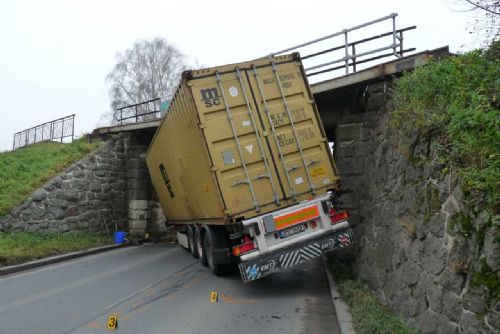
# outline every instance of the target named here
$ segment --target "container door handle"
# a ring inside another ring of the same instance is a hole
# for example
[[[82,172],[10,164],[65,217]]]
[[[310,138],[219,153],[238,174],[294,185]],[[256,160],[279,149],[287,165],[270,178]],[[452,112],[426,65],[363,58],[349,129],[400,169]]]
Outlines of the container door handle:
[[[230,186],[238,186],[244,184],[249,184],[249,181],[246,179],[242,180],[238,180]]]

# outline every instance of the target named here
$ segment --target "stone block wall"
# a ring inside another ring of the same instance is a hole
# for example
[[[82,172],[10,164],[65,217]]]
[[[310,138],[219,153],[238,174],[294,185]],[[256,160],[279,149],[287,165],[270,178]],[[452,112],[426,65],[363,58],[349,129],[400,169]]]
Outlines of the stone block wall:
[[[0,218],[0,232],[23,231],[31,232],[38,231],[56,232],[61,233],[78,230],[107,231],[112,232],[116,229],[123,229],[133,235],[143,236],[147,230],[163,231],[161,225],[165,225],[165,217],[155,212],[154,217],[150,212],[159,208],[158,203],[152,198],[153,192],[145,160],[145,153],[151,136],[140,133],[123,133],[109,136],[102,147],[67,168],[34,192],[22,203],[5,216]]]
[[[149,142],[143,142],[139,136],[130,136],[129,142],[127,168],[128,182],[128,206],[129,232],[133,234],[140,234],[145,231],[148,219],[150,218],[148,201],[151,196],[151,183],[145,159],[145,153],[148,147]]]
[[[403,138],[391,131],[386,103],[386,82],[368,86],[366,107],[363,112],[342,114],[338,116],[335,131],[335,158],[342,177],[343,188],[349,191],[344,197],[344,207],[351,211],[354,231],[357,240],[353,268],[358,277],[367,284],[380,298],[396,312],[403,315],[420,333],[497,333],[500,329],[500,304],[486,287],[473,284],[475,275],[484,260],[498,275],[500,266],[498,231],[487,230],[484,242],[458,232],[456,220],[459,214],[467,210],[463,203],[463,195],[453,171],[444,177],[441,172],[444,167],[434,157],[434,145],[432,141],[418,138]],[[480,216],[472,224],[485,224]]]
[[[0,220],[0,231],[40,231],[63,232],[78,230],[107,230],[114,231],[116,222],[117,227],[127,227],[126,207],[127,203],[126,161],[127,157],[122,136],[115,136],[106,142],[104,146],[70,166],[33,193],[21,204]]]

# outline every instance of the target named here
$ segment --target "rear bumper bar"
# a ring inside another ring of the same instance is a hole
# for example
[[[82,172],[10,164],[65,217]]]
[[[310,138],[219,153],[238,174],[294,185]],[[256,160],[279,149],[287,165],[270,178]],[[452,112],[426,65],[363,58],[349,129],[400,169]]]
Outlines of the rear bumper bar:
[[[321,256],[324,252],[349,246],[354,242],[354,237],[351,228],[348,227],[343,229],[327,233],[315,238],[307,240],[289,247],[265,254],[253,259],[239,263],[239,269],[244,283],[259,279],[268,275],[294,266],[317,257]]]

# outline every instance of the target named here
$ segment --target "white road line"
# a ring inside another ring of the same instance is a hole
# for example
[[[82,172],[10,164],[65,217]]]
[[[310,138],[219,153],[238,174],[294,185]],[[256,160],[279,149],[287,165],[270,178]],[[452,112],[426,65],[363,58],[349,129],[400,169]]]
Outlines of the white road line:
[[[37,273],[43,272],[57,268],[69,265],[79,261],[86,262],[92,260],[94,257],[99,256],[115,254],[119,253],[138,249],[139,247],[143,247],[145,246],[133,247],[129,247],[108,251],[108,252],[92,254],[87,256],[72,259],[57,263],[51,264],[37,268],[30,269],[19,273],[13,273],[6,276],[0,276],[0,282],[18,278],[31,275]]]

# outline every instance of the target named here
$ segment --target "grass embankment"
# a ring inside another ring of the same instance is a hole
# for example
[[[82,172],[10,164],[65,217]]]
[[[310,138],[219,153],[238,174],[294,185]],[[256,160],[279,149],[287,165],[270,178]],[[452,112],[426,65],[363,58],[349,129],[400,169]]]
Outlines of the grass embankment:
[[[416,132],[422,138],[431,138],[437,145],[437,161],[443,165],[442,176],[451,172],[458,175],[472,216],[486,211],[490,217],[490,223],[499,224],[500,204],[500,42],[494,44],[487,50],[479,50],[440,60],[433,61],[426,66],[418,68],[395,81],[392,94],[393,108],[391,124],[405,135],[410,136]]]
[[[101,145],[101,142],[89,143],[83,138],[68,144],[64,144],[53,142],[47,142],[35,144],[24,148],[13,151],[0,154],[0,217],[6,214],[14,207],[23,201],[28,195],[47,181],[72,163],[78,160]]]
[[[24,233],[8,234],[6,233],[0,234],[0,266],[12,265],[46,257],[81,250],[85,250],[94,247],[112,244],[112,237],[102,234],[78,232],[79,233],[69,233],[58,235],[55,233]]]
[[[388,307],[381,303],[371,291],[356,280],[355,279],[349,266],[333,259],[328,260],[328,266],[332,273],[334,273],[335,282],[341,297],[348,305],[352,316],[355,329],[358,334],[416,334],[416,332],[409,327],[403,318],[393,313]]]

